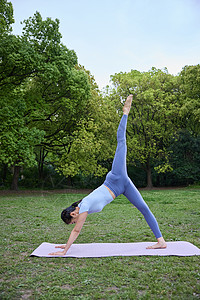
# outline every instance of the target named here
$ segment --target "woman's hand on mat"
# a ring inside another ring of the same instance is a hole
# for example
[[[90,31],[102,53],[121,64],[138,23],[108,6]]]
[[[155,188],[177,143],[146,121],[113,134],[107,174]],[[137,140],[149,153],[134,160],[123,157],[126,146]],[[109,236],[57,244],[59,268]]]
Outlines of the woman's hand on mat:
[[[60,246],[55,246],[55,248],[65,249],[65,246],[67,245],[58,245]]]
[[[49,255],[62,256],[63,256],[67,253],[64,251],[57,251],[59,252],[55,252],[49,253]]]

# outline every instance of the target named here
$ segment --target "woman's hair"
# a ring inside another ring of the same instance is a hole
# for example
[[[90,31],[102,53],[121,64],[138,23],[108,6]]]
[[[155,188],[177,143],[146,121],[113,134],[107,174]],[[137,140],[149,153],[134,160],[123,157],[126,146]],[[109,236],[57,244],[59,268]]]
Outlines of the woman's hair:
[[[66,224],[70,224],[71,220],[72,220],[72,216],[69,214],[74,211],[78,205],[82,200],[82,199],[74,203],[70,206],[63,210],[61,214],[61,218]]]

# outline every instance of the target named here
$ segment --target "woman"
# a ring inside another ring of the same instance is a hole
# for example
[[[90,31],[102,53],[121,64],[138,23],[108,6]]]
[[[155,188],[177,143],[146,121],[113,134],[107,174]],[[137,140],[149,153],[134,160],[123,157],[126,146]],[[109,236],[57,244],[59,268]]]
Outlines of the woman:
[[[112,201],[118,196],[122,194],[143,214],[149,226],[153,232],[158,242],[152,246],[146,248],[151,249],[166,248],[166,244],[159,229],[158,223],[140,194],[128,176],[126,165],[126,154],[127,150],[126,143],[126,128],[128,116],[131,106],[133,96],[129,95],[123,107],[123,115],[118,128],[117,135],[117,147],[111,170],[107,175],[103,185],[96,189],[90,194],[81,200],[72,204],[71,206],[62,211],[61,217],[65,223],[70,224],[77,223],[71,233],[66,245],[57,246],[56,248],[60,248],[65,250],[52,253],[49,255],[65,255],[78,236],[88,215],[88,214],[101,211],[103,207]]]

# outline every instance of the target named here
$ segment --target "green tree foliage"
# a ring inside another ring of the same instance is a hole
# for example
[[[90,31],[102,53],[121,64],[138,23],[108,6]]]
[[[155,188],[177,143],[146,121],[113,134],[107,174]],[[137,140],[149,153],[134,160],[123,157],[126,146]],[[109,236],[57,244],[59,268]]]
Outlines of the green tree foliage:
[[[5,116],[1,125],[4,133],[1,137],[1,151],[10,155],[2,155],[2,159],[4,163],[8,163],[16,168],[25,164],[33,162],[32,147],[41,144],[41,136],[43,136],[43,146],[55,149],[58,146],[63,145],[63,138],[69,138],[66,132],[73,132],[79,113],[86,102],[90,92],[87,76],[84,72],[75,68],[77,61],[77,57],[74,51],[70,51],[60,43],[59,20],[53,21],[49,18],[44,22],[38,12],[33,17],[27,20],[21,37],[7,33],[7,36],[1,37],[0,53],[1,57],[0,74],[1,112],[1,116]],[[23,140],[17,139],[17,135],[13,133],[17,131],[23,136]],[[10,137],[5,140],[5,136]],[[21,151],[23,147],[23,156]]]
[[[14,22],[13,13],[13,8],[11,2],[7,2],[7,0],[0,0],[0,35],[5,34],[3,33],[11,32],[12,28],[11,29],[11,24],[15,23]]]
[[[23,165],[25,163],[31,165],[34,161],[33,149],[34,145],[41,142],[43,134],[44,133],[36,128],[30,128],[25,124],[26,120],[24,117],[24,113],[26,108],[24,105],[24,101],[20,101],[15,93],[13,96],[13,100],[11,104],[7,102],[7,105],[2,106],[0,110],[0,117],[1,121],[0,126],[1,135],[0,146],[1,144],[0,153],[0,157],[1,161],[11,166],[13,165],[13,161],[19,165]]]
[[[110,102],[102,98],[100,94],[93,76],[82,66],[78,66],[78,70],[84,70],[85,74],[87,74],[91,89],[91,93],[86,105],[81,111],[80,118],[78,120],[76,128],[70,137],[68,147],[63,150],[58,157],[58,168],[67,176],[73,176],[80,173],[87,175],[92,174],[95,176],[102,176],[107,172],[107,168],[102,165],[101,162],[114,156],[116,128],[116,123],[114,120],[117,114]]]
[[[13,100],[11,104],[9,103],[0,107],[0,133],[1,131],[0,140],[0,163],[5,164],[9,167],[14,167],[14,174],[12,184],[12,189],[17,189],[18,183],[18,179],[20,167],[25,165],[29,167],[35,164],[35,155],[34,153],[35,145],[41,142],[43,138],[44,132],[40,130],[35,127],[30,127],[26,126],[26,120],[24,117],[25,110],[24,101],[19,99],[16,91],[12,94]]]
[[[129,116],[128,129],[128,157],[130,162],[134,162],[139,161],[146,171],[147,175],[147,181],[148,187],[152,187],[151,171],[151,167],[155,160],[163,161],[157,168],[157,172],[165,172],[171,170],[168,157],[168,146],[171,138],[175,131],[175,127],[177,116],[177,85],[176,78],[168,73],[166,69],[163,71],[153,68],[148,72],[141,73],[138,71],[133,70],[129,73],[119,73],[112,76],[112,82],[116,89],[111,93],[111,97],[118,99],[118,103],[122,102],[128,93],[133,93],[133,106]]]
[[[181,105],[180,113],[181,121],[181,127],[184,128],[188,129],[193,135],[198,136],[200,133],[200,65],[195,65],[197,66],[185,66],[181,72],[179,76],[180,92],[179,100]]]
[[[44,21],[37,11],[34,16],[25,21],[22,36],[14,36],[8,32],[6,38],[1,37],[2,42],[0,46],[1,58],[0,71],[1,115],[5,117],[2,123],[4,134],[1,139],[2,163],[12,166],[18,171],[14,173],[15,189],[20,166],[28,166],[34,163],[35,153],[38,161],[40,179],[42,175],[45,161],[56,166],[65,176],[73,176],[80,172],[87,174],[92,173],[99,176],[105,173],[106,169],[97,163],[110,156],[112,152],[106,145],[110,137],[108,135],[104,136],[107,130],[111,132],[114,127],[109,125],[110,119],[109,106],[102,99],[93,77],[82,67],[77,65],[77,57],[75,52],[66,48],[61,42],[61,35],[59,31],[59,21],[48,18]],[[18,131],[21,139],[13,133]],[[4,138],[9,135],[9,139]]]
[[[177,185],[187,185],[196,182],[200,181],[200,135],[196,137],[186,130],[182,130],[174,137],[170,146],[171,154],[170,161],[174,170],[171,173],[171,177],[176,184]]]

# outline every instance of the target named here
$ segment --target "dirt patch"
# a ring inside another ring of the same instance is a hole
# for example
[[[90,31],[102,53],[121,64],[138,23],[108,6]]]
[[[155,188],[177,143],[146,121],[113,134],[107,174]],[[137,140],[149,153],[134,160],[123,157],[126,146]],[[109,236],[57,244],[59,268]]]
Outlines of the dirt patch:
[[[30,290],[25,290],[27,291],[23,291],[23,293],[21,297],[21,299],[30,299],[32,295],[32,291]]]
[[[26,252],[20,252],[20,255],[25,257],[29,257],[30,255],[30,253]]]
[[[60,287],[62,288],[60,289],[69,290],[73,289],[73,287],[69,286],[71,285],[66,284]]]
[[[14,196],[32,195],[43,195],[60,194],[88,194],[93,190],[91,189],[57,189],[55,190],[19,190],[15,191],[11,190],[0,190],[0,196],[9,196],[16,195]]]
[[[42,196],[54,194],[88,194],[92,192],[94,190],[92,189],[63,189],[45,190],[30,190],[26,189],[28,190],[16,190],[18,191],[10,190],[0,190],[0,196],[8,196],[13,195],[17,196],[30,195],[42,195]],[[186,187],[154,187],[150,189],[148,188],[139,188],[139,191],[143,191],[147,190],[151,191],[156,190],[174,190],[183,189]]]
[[[114,286],[110,287],[109,287],[105,290],[108,291],[113,291],[118,292],[120,289],[118,287]]]

